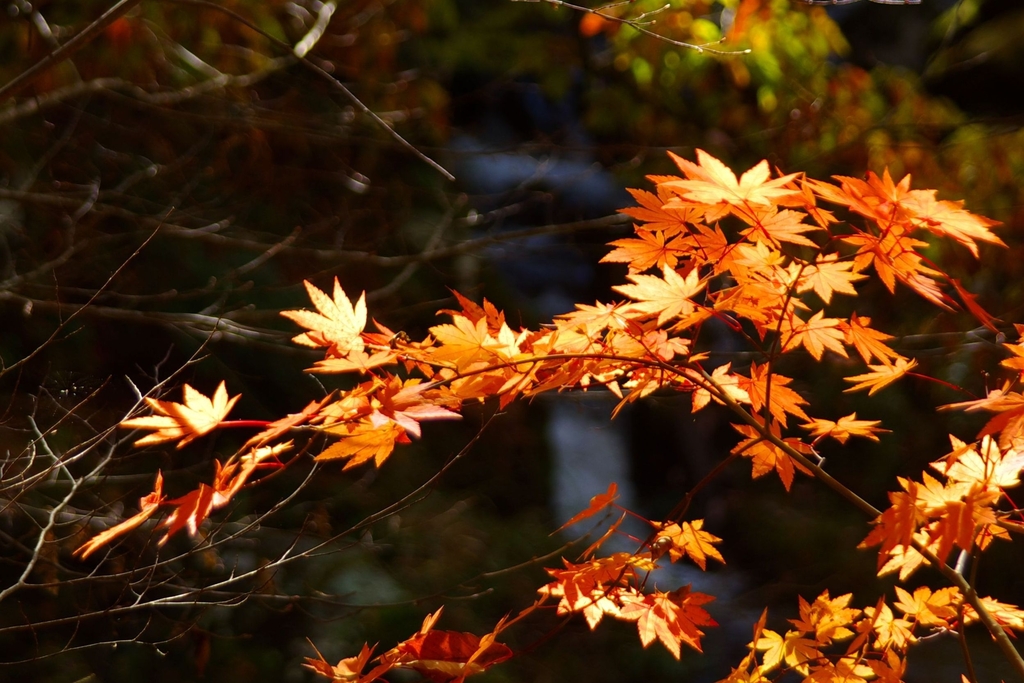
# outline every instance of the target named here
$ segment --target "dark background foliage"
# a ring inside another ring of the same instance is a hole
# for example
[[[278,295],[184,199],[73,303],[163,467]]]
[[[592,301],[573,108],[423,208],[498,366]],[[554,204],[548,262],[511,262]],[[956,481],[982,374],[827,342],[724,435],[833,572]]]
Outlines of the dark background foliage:
[[[323,467],[293,501],[263,518],[310,473],[309,459],[240,497],[202,533],[217,544],[179,537],[158,551],[153,533],[130,536],[102,562],[74,560],[70,553],[88,534],[132,513],[160,467],[173,495],[209,475],[211,458],[241,443],[224,435],[186,449],[130,450],[125,433],[110,430],[133,404],[133,385],[144,391],[170,376],[168,398],[186,381],[209,393],[221,378],[243,398],[238,413],[262,420],[295,411],[326,388],[302,370],[314,358],[289,344],[290,328],[275,312],[304,305],[303,278],[325,288],[336,275],[349,292],[367,291],[372,315],[394,329],[422,336],[454,289],[504,306],[512,324],[534,324],[579,302],[606,299],[624,272],[596,262],[630,226],[615,210],[632,202],[624,188],[645,186],[644,175],[673,172],[666,149],[691,158],[702,147],[740,171],[765,157],[778,168],[823,177],[887,168],[1000,221],[1009,250],[983,249],[981,262],[943,243],[927,255],[965,283],[993,313],[1009,323],[1021,319],[1024,135],[1020,129],[1024,11],[1012,0],[966,0],[888,7],[864,2],[826,8],[782,0],[634,2],[613,9],[627,20],[654,11],[647,27],[675,40],[714,45],[735,54],[713,55],[642,34],[632,27],[543,2],[456,0],[353,0],[339,5],[305,66],[290,51],[325,12],[321,2],[144,2],[0,106],[0,390],[3,395],[0,587],[31,583],[4,597],[0,617],[0,678],[43,680],[306,680],[307,635],[332,661],[355,653],[363,641],[391,643],[415,630],[426,612],[446,604],[445,627],[480,632],[529,603],[545,576],[531,559],[556,550],[553,471],[549,402],[470,410],[461,424],[430,425],[422,441],[400,450],[382,470]],[[717,679],[735,664],[761,607],[789,615],[798,595],[851,591],[868,603],[889,584],[873,580],[874,557],[854,548],[866,532],[865,521],[808,480],[788,494],[737,465],[696,501],[694,512],[722,537],[733,593],[714,615],[724,624],[703,657],[641,650],[628,624],[609,624],[591,635],[581,623],[537,620],[511,634],[522,656],[486,674],[490,680]],[[870,399],[842,395],[844,366],[782,368],[807,395],[841,396],[814,414],[834,418],[854,411],[900,429],[876,445],[827,452],[834,474],[877,505],[898,476],[912,474],[947,451],[946,432],[972,436],[978,421],[933,410],[963,394],[914,381]],[[714,414],[691,417],[684,397],[658,396],[621,416],[640,513],[664,515],[734,444],[726,421]],[[994,342],[961,314],[934,312],[907,292],[880,289],[857,304],[936,376],[978,394],[999,355]],[[107,2],[17,2],[4,4],[0,33],[0,88],[107,9]],[[1021,602],[1020,549],[1003,548],[984,558],[981,583],[991,592]],[[439,479],[393,515],[370,517],[417,489],[479,433],[479,441]],[[932,646],[912,679],[959,680],[942,668],[942,646]],[[41,527],[76,479],[84,482],[37,548]],[[712,350],[717,362],[745,362],[725,334]],[[302,558],[260,572],[294,543]],[[455,174],[449,182],[424,156]],[[260,527],[232,539],[253,518]]]

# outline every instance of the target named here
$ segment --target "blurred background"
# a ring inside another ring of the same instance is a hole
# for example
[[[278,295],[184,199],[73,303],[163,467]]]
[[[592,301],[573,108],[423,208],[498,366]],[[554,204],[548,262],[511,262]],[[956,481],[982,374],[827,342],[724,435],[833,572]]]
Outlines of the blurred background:
[[[71,56],[0,100],[0,387],[4,465],[0,478],[0,588],[33,583],[0,595],[0,680],[67,681],[304,681],[309,637],[332,663],[375,641],[384,649],[415,631],[426,613],[446,605],[441,628],[484,633],[503,615],[527,607],[551,568],[586,545],[563,548],[590,527],[550,534],[615,479],[626,506],[659,520],[735,445],[727,417],[713,409],[690,416],[689,397],[655,396],[608,421],[613,402],[594,395],[467,409],[463,422],[427,425],[423,440],[399,449],[381,470],[323,466],[285,506],[274,508],[312,474],[309,459],[241,495],[203,530],[206,545],[182,536],[158,551],[153,534],[132,534],[101,563],[70,557],[87,536],[135,512],[159,467],[173,496],[210,477],[212,459],[242,443],[225,434],[184,449],[132,450],[116,426],[142,392],[163,381],[172,401],[185,381],[209,395],[221,379],[243,397],[233,416],[273,420],[346,383],[301,372],[317,357],[289,343],[293,331],[277,311],[308,306],[303,278],[325,289],[336,275],[348,293],[366,291],[372,317],[415,338],[424,335],[439,308],[457,308],[450,288],[504,308],[511,327],[535,325],[579,302],[608,301],[626,269],[598,262],[610,241],[630,233],[628,187],[650,188],[645,175],[674,173],[667,150],[691,159],[700,147],[740,172],[764,158],[780,170],[822,177],[889,171],[1004,224],[998,231],[1009,249],[982,249],[981,259],[940,242],[927,252],[1006,324],[1022,320],[1024,196],[1024,7],[1014,0],[926,0],[913,6],[854,2],[825,7],[786,0],[637,0],[609,5],[495,0],[220,0],[139,2]],[[724,540],[725,568],[657,576],[659,589],[688,583],[719,596],[704,655],[640,649],[632,624],[606,623],[591,634],[582,621],[539,616],[507,633],[517,657],[481,676],[480,681],[719,680],[742,658],[752,624],[766,605],[777,628],[796,612],[796,595],[854,592],[857,605],[872,604],[892,583],[875,579],[875,554],[855,549],[869,528],[857,512],[805,478],[787,495],[771,477],[752,482],[746,464],[736,463],[696,499],[689,513]],[[966,394],[932,383],[905,382],[870,399],[841,394],[850,366],[795,360],[781,369],[804,394],[840,397],[814,416],[880,419],[895,432],[877,443],[825,450],[831,472],[877,506],[895,482],[948,452],[947,431],[971,439],[981,425],[977,418],[933,410]],[[991,385],[1000,347],[965,315],[937,312],[903,289],[891,296],[879,285],[855,303],[929,374],[977,395]],[[0,2],[0,89],[87,27],[111,2]],[[982,593],[1024,603],[1020,547],[988,551],[978,575]],[[951,639],[912,652],[907,681],[959,681],[960,655]],[[1006,676],[982,632],[973,641],[982,679]],[[714,363],[749,361],[726,335],[711,350]],[[442,478],[422,486],[461,451]],[[63,513],[41,533],[57,504]]]

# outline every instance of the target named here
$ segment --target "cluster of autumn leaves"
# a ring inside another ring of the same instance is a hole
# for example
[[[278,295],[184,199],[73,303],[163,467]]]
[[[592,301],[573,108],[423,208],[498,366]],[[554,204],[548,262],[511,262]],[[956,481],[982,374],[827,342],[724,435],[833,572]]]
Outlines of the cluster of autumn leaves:
[[[626,300],[578,306],[539,330],[513,330],[492,303],[477,304],[456,293],[459,309],[439,312],[451,318],[418,341],[375,322],[376,331],[368,331],[365,297],[353,303],[336,279],[331,294],[305,283],[314,308],[281,313],[305,329],[293,341],[325,352],[308,372],[355,377],[348,385],[273,423],[226,420],[235,402],[222,383],[210,399],[186,385],[183,403],[147,398],[154,415],[129,419],[122,426],[151,432],[135,443],[140,446],[176,441],[179,448],[220,427],[258,428],[246,445],[223,464],[217,460],[213,481],[179,498],[165,498],[159,473],[154,491],[141,500],[140,513],[93,538],[77,551],[83,559],[165,508],[162,543],[183,528],[194,534],[211,512],[225,505],[262,468],[280,467],[295,438],[320,447],[317,461],[342,461],[346,469],[371,461],[380,467],[398,445],[420,436],[422,421],[458,419],[463,402],[497,398],[501,405],[548,391],[600,389],[614,393],[622,406],[657,391],[688,392],[695,412],[714,402],[734,411],[739,439],[732,453],[750,460],[754,478],[775,471],[788,491],[796,472],[822,474],[816,448],[822,439],[879,438],[880,423],[851,414],[834,421],[808,415],[813,406],[773,366],[785,354],[860,356],[865,370],[846,378],[850,391],[876,392],[914,371],[916,361],[897,352],[865,316],[833,317],[826,312],[835,295],[855,296],[871,270],[893,292],[898,282],[940,307],[968,309],[986,327],[995,323],[958,281],[945,274],[922,254],[926,233],[953,239],[977,256],[979,243],[1002,244],[990,229],[994,224],[927,190],[911,189],[909,176],[896,182],[887,174],[822,182],[796,174],[773,177],[765,160],[738,177],[721,162],[698,149],[697,163],[672,155],[683,176],[651,176],[657,192],[633,190],[638,206],[622,210],[636,220],[635,236],[614,241],[604,261],[627,264],[629,282],[614,289]],[[723,561],[701,519],[656,521],[636,552],[598,556],[603,537],[574,562],[552,570],[535,603],[484,637],[434,629],[436,614],[410,639],[374,659],[370,648],[333,666],[318,656],[306,665],[329,679],[369,683],[394,668],[414,668],[435,681],[460,680],[512,655],[496,638],[502,631],[542,606],[554,603],[557,614],[582,614],[592,629],[606,616],[636,623],[643,645],[658,641],[678,658],[683,644],[700,651],[703,628],[715,623],[703,606],[713,598],[684,588],[669,592],[648,589],[647,578],[660,561],[688,559],[704,569],[708,558]],[[975,444],[953,439],[953,450],[918,481],[902,480],[862,546],[880,546],[880,573],[898,572],[903,581],[924,563],[946,562],[953,550],[983,551],[991,541],[1023,529],[1001,505],[1024,467],[1024,395],[1012,389],[1024,368],[1024,344],[1004,344],[1011,356],[1004,364],[1017,377],[985,398],[954,407],[995,413]],[[761,681],[790,669],[813,681],[901,680],[907,649],[922,632],[959,629],[986,611],[1005,628],[1024,629],[1024,613],[988,597],[969,603],[957,588],[898,590],[898,601],[850,609],[850,595],[800,603],[800,617],[784,635],[757,624],[748,656],[726,681]],[[710,364],[702,329],[713,318],[747,339],[759,358],[744,368]],[[614,486],[570,523],[614,506]],[[841,221],[821,204],[844,209],[853,219]]]

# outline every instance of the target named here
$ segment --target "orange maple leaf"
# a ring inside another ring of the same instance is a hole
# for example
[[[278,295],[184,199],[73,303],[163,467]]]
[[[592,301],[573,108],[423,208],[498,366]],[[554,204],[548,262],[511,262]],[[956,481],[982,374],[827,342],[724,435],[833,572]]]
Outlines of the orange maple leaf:
[[[215,472],[212,485],[200,483],[198,488],[181,497],[164,502],[176,507],[161,525],[168,529],[157,545],[163,546],[174,535],[181,530],[187,528],[190,535],[195,536],[199,527],[212,511],[225,506],[242,487],[263,461],[272,458],[276,459],[280,454],[292,448],[294,444],[290,441],[270,447],[266,446],[254,449],[237,460],[233,458],[224,465],[215,459]]]
[[[436,683],[442,683],[455,680],[460,681],[471,675],[479,673],[512,657],[512,652],[508,647],[495,641],[494,633],[481,637],[468,633],[423,629],[418,633],[381,656],[382,663],[397,667],[414,669]]]
[[[651,275],[640,275],[634,274],[627,276],[634,284],[612,287],[617,291],[636,301],[631,307],[638,311],[649,314],[658,314],[658,325],[662,325],[668,320],[678,317],[685,318],[694,313],[696,306],[692,299],[705,285],[696,269],[692,269],[684,278],[667,266],[662,268],[663,278]]]
[[[706,562],[708,557],[724,564],[724,559],[713,544],[720,543],[722,539],[701,529],[705,520],[699,519],[692,522],[685,522],[681,524],[650,521],[657,528],[656,537],[653,547],[657,553],[668,552],[671,561],[675,562],[685,556],[694,561],[702,570],[706,570]]]
[[[1010,629],[1024,632],[1024,611],[1015,605],[1001,602],[991,597],[984,597],[979,600],[985,608],[1004,629]],[[969,605],[964,605],[964,620],[965,624],[973,623],[979,619],[976,611]]]
[[[334,397],[334,391],[320,401],[311,401],[300,413],[290,414],[283,418],[269,423],[264,430],[250,438],[242,447],[246,448],[256,446],[261,446],[285,434],[293,428],[315,419],[324,407],[331,403]]]
[[[666,205],[671,198],[666,190],[659,183],[658,190],[658,195],[643,190],[627,189],[640,206],[620,209],[619,213],[625,214],[645,223],[644,230],[659,231],[669,237],[688,232],[687,223],[693,223],[703,215],[703,211],[698,207],[686,205]],[[674,177],[669,177],[670,180],[680,180]]]
[[[176,448],[181,449],[197,438],[210,432],[220,424],[241,396],[228,397],[225,382],[221,381],[211,400],[187,384],[183,386],[184,404],[147,398],[146,403],[157,415],[129,419],[121,422],[119,426],[124,428],[157,430],[137,441],[133,444],[138,447],[181,439]]]
[[[140,510],[137,514],[115,526],[109,528],[95,536],[74,551],[74,555],[84,560],[95,551],[117,537],[132,531],[152,516],[159,506],[163,504],[165,500],[162,491],[163,478],[161,472],[158,470],[153,491],[146,496],[140,499]]]
[[[794,380],[778,373],[772,373],[768,363],[760,365],[752,361],[750,368],[750,378],[740,377],[738,386],[746,391],[753,411],[758,414],[764,406],[766,401],[770,401],[769,412],[783,427],[787,427],[787,413],[802,419],[809,419],[802,406],[809,405],[807,401],[788,385]],[[768,395],[768,383],[770,379],[771,385],[770,399]]]
[[[901,378],[911,370],[917,366],[916,360],[909,360],[900,356],[893,365],[867,365],[871,372],[845,378],[844,381],[855,383],[853,387],[843,390],[847,393],[869,388],[869,395],[873,395],[878,391]]]
[[[606,492],[593,496],[590,500],[588,508],[574,516],[556,531],[561,531],[574,524],[590,517],[602,511],[611,504],[617,497],[617,482],[611,482]]]
[[[770,181],[770,169],[765,159],[744,173],[738,181],[735,174],[721,161],[697,148],[696,152],[701,175],[687,173],[690,179],[673,181],[662,183],[666,187],[681,191],[683,197],[691,201],[709,205],[724,203],[736,206],[755,204],[771,206],[777,198],[793,194],[798,191],[783,187],[800,174],[790,174]]]
[[[311,300],[318,312],[303,310],[294,310],[282,311],[281,315],[310,330],[293,338],[294,342],[305,346],[316,347],[327,347],[328,355],[342,357],[354,352],[363,350],[363,342],[361,337],[366,321],[365,293],[362,294],[354,306],[340,285],[339,280],[334,278],[333,298],[307,281],[303,282]]]
[[[843,444],[852,436],[860,436],[878,442],[877,434],[891,431],[877,426],[882,423],[877,420],[856,420],[856,412],[840,418],[835,422],[823,419],[813,419],[800,426],[810,431],[813,436],[817,437],[815,443],[822,438],[831,437]]]
[[[772,246],[778,248],[781,242],[811,247],[816,247],[815,243],[803,235],[807,232],[822,230],[819,226],[802,223],[807,214],[790,210],[779,210],[773,206],[766,207],[758,206],[753,208],[737,207],[732,211],[751,227],[742,231],[741,235],[752,242],[767,242]]]
[[[313,643],[309,641],[317,655],[317,658],[306,657],[302,665],[318,674],[334,681],[367,683],[373,679],[361,678],[361,673],[372,656],[374,648],[364,644],[358,656],[341,659],[336,666],[330,665]]]
[[[901,477],[897,479],[904,490],[887,494],[892,505],[873,521],[874,528],[858,547],[863,548],[881,544],[879,562],[881,566],[885,555],[898,546],[911,548],[919,523],[927,518],[917,505],[918,483]]]
[[[950,237],[966,247],[977,258],[979,254],[976,240],[1006,247],[1006,244],[988,229],[1001,223],[963,210],[963,201],[956,202],[936,199],[934,190],[922,190],[915,193],[910,201],[903,203],[911,215],[911,222],[917,227],[928,230],[936,234]]]
[[[815,359],[820,361],[826,349],[830,350],[845,358],[847,353],[842,343],[844,335],[840,327],[842,320],[835,318],[824,318],[824,311],[820,310],[807,321],[794,320],[791,333],[783,345],[783,351],[789,351],[802,345]]]
[[[633,594],[629,600],[624,602],[619,617],[625,620],[636,620],[641,643],[645,648],[657,639],[671,652],[676,659],[680,658],[680,644],[685,643],[697,651],[702,651],[700,639],[705,633],[698,627],[718,625],[701,606],[715,598],[699,592],[691,592],[689,584],[670,593],[658,592],[645,595]]]
[[[690,253],[690,249],[685,238],[676,236],[668,241],[664,232],[643,230],[638,228],[636,232],[638,238],[626,238],[614,241],[608,244],[617,248],[603,257],[600,262],[605,263],[627,263],[631,272],[641,272],[653,267],[675,269],[680,257]]]
[[[387,422],[379,427],[367,422],[357,422],[328,427],[325,431],[334,436],[343,437],[315,457],[317,461],[340,459],[348,459],[343,469],[348,470],[372,459],[379,468],[392,452],[396,443],[409,443],[410,441],[403,427],[393,422]]]
[[[737,453],[752,460],[752,478],[758,478],[773,470],[777,472],[786,490],[790,490],[796,469],[809,474],[805,468],[791,458],[786,452],[770,441],[764,439],[759,430],[748,424],[732,424],[733,428],[747,438],[732,449],[731,453]],[[785,442],[799,451],[809,450],[805,444],[794,438],[786,438]],[[778,421],[771,423],[771,431],[776,437],[781,433]]]
[[[855,635],[847,627],[861,614],[861,610],[848,607],[853,594],[847,594],[831,598],[827,589],[810,604],[803,597],[799,597],[799,608],[800,618],[788,620],[803,633],[813,633],[815,641],[822,646],[829,645],[834,640],[842,640]]]
[[[812,290],[827,304],[831,302],[832,295],[836,292],[855,296],[857,293],[852,283],[868,277],[860,273],[853,271],[853,263],[849,261],[839,261],[837,253],[827,255],[819,255],[816,261],[805,268],[801,274],[797,287],[799,294]]]
[[[860,317],[854,312],[849,320],[841,323],[840,328],[844,333],[846,343],[853,346],[866,363],[870,363],[873,357],[887,365],[901,356],[883,343],[885,341],[894,337],[870,328],[870,317]]]
[[[369,416],[369,420],[376,428],[390,421],[396,423],[413,436],[417,437],[421,436],[420,422],[427,420],[452,420],[461,419],[461,415],[440,405],[441,401],[450,403],[450,396],[436,396],[437,392],[429,390],[427,384],[421,384],[417,378],[404,381],[397,377],[389,377],[384,383],[383,387],[373,396],[372,405],[374,409]]]

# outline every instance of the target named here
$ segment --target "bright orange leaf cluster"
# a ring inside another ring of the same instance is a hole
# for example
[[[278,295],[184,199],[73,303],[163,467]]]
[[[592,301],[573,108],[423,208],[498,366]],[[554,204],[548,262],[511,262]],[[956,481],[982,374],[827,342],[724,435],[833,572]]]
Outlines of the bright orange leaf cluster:
[[[380,325],[368,333],[365,295],[353,303],[336,278],[331,296],[306,282],[314,310],[288,310],[281,314],[305,329],[294,341],[326,352],[307,372],[356,377],[351,382],[290,416],[268,423],[225,421],[234,401],[221,383],[211,400],[185,385],[185,404],[146,399],[155,415],[126,420],[123,427],[155,430],[136,445],[178,441],[179,448],[221,426],[261,428],[225,466],[217,462],[213,483],[167,501],[160,477],[136,516],[96,536],[78,551],[83,557],[142,524],[162,506],[172,507],[161,543],[183,527],[194,533],[211,511],[226,504],[262,462],[276,459],[297,435],[325,437],[327,444],[316,459],[344,461],[346,469],[371,461],[380,467],[398,445],[420,435],[423,421],[458,419],[463,402],[497,398],[500,405],[549,391],[604,389],[618,397],[620,407],[657,391],[687,392],[695,412],[715,402],[733,411],[738,438],[732,454],[750,460],[754,478],[774,471],[788,491],[797,472],[828,481],[815,448],[828,437],[843,445],[853,436],[877,441],[886,431],[877,420],[821,414],[793,379],[775,371],[779,357],[798,354],[819,362],[835,356],[865,367],[846,377],[850,391],[877,392],[917,370],[917,359],[902,355],[866,315],[834,313],[836,297],[855,297],[874,273],[891,293],[899,283],[944,309],[963,308],[991,328],[996,322],[963,286],[924,256],[929,236],[949,238],[979,257],[979,243],[1001,245],[990,221],[886,173],[826,182],[794,174],[775,176],[765,160],[738,176],[711,155],[697,149],[697,163],[672,155],[682,176],[651,176],[656,191],[632,190],[639,206],[622,210],[636,221],[635,236],[614,241],[603,261],[627,265],[627,283],[614,288],[625,300],[581,305],[539,329],[514,329],[489,301],[478,304],[456,293],[458,308],[439,312],[448,318],[418,341]],[[373,660],[371,647],[333,666],[320,657],[306,665],[329,679],[369,683],[393,668],[413,668],[435,681],[460,680],[512,655],[495,637],[524,615],[553,603],[558,615],[581,613],[592,629],[606,616],[636,623],[643,645],[658,641],[678,658],[683,644],[700,651],[703,628],[715,623],[705,606],[712,598],[684,587],[668,592],[647,589],[647,578],[661,560],[724,561],[702,519],[657,521],[634,553],[596,554],[621,520],[577,560],[553,570],[535,605],[483,638],[433,629],[435,614],[414,637]],[[898,571],[904,580],[920,565],[944,561],[954,548],[973,553],[1023,527],[1012,522],[1004,491],[1017,485],[1024,462],[1024,397],[1013,382],[959,408],[996,413],[974,444],[953,439],[953,452],[933,465],[940,478],[925,473],[921,482],[903,479],[863,545],[880,545],[881,572]],[[922,630],[953,629],[987,614],[1009,629],[1024,627],[1018,608],[987,598],[966,600],[954,588],[898,590],[900,618],[884,601],[862,610],[849,608],[850,595],[800,603],[800,617],[784,635],[758,624],[749,654],[727,681],[763,681],[778,671],[796,671],[808,681],[901,680],[906,650]],[[710,363],[702,330],[715,319],[748,341],[754,359],[743,366]],[[567,524],[584,520],[615,505],[615,485]],[[1024,343],[1009,344],[1005,368],[1024,373]]]
[[[906,669],[906,652],[920,637],[944,631],[955,631],[960,621],[971,623],[977,618],[971,607],[965,604],[957,588],[949,587],[934,591],[926,587],[919,587],[912,593],[896,586],[897,600],[890,605],[883,597],[873,606],[860,609],[849,607],[852,595],[847,594],[832,599],[827,590],[810,603],[801,598],[799,602],[799,618],[788,620],[793,628],[781,633],[765,628],[767,611],[755,626],[753,639],[749,645],[750,652],[722,683],[766,683],[772,676],[788,671],[796,672],[804,683],[865,683],[869,680],[890,683],[901,681]],[[1013,609],[1013,615],[1007,614],[1005,622],[1020,621],[1024,613]]]

